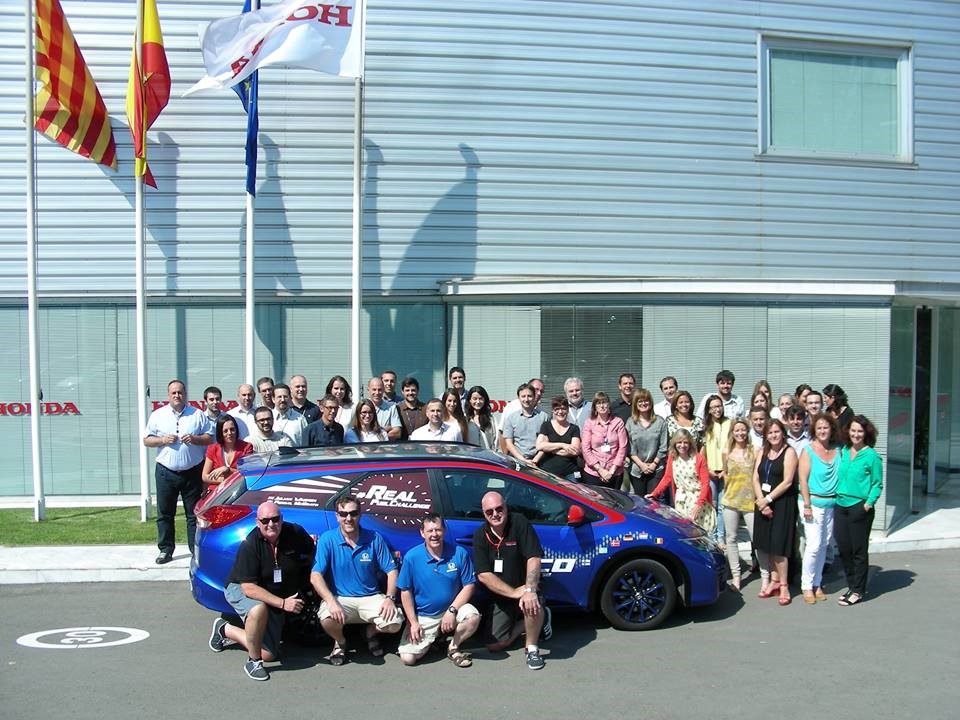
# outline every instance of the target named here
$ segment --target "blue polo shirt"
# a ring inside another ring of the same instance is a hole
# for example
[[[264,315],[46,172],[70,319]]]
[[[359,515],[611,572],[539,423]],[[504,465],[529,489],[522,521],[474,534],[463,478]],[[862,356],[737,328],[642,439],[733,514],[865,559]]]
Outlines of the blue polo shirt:
[[[463,587],[475,583],[476,579],[472,560],[464,548],[456,544],[444,543],[440,559],[436,559],[428,552],[425,544],[414,547],[404,557],[397,585],[400,590],[413,591],[417,615],[434,616],[444,613]]]
[[[323,533],[318,540],[316,555],[313,571],[323,574],[327,585],[336,596],[353,597],[364,597],[381,592],[378,581],[378,572],[388,573],[396,569],[396,564],[385,541],[381,535],[375,532],[361,528],[356,547],[352,547],[347,543],[338,527]]]

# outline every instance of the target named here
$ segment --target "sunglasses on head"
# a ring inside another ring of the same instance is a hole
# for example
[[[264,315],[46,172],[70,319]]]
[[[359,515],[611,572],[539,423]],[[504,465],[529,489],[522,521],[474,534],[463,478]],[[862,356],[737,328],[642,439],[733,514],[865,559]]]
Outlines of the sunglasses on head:
[[[338,510],[337,515],[342,518],[357,518],[360,514],[359,510],[346,511],[342,511]]]
[[[259,517],[258,521],[261,525],[266,526],[269,524],[279,524],[282,519],[280,515],[273,516],[260,518]]]

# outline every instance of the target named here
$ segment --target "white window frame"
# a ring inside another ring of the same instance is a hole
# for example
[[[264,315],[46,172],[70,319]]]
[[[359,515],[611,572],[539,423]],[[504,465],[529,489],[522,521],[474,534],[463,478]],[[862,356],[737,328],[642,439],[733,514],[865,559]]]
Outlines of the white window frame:
[[[913,47],[908,43],[864,41],[845,39],[758,33],[757,38],[758,80],[758,157],[784,159],[830,160],[878,163],[912,164],[914,157],[914,120]],[[893,58],[897,60],[898,90],[898,152],[895,156],[861,153],[792,150],[777,150],[770,147],[771,115],[769,87],[771,54],[776,50],[803,51],[847,55]]]

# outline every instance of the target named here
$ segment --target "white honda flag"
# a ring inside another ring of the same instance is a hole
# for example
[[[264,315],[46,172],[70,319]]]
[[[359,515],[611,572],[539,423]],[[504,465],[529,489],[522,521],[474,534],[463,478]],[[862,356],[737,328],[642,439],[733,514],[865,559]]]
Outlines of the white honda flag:
[[[364,0],[331,0],[325,3],[302,0],[288,0],[279,4],[211,22],[200,31],[201,48],[207,75],[187,91],[185,95],[204,89],[226,89],[240,83],[260,67],[276,64],[311,69],[330,74],[348,77],[363,77],[363,54]]]

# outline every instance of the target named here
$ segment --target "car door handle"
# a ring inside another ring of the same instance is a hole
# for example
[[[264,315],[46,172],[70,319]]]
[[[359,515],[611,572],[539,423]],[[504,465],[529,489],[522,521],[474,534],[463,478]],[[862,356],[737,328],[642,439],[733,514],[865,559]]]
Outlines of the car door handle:
[[[458,538],[455,538],[455,542],[461,545],[472,546],[473,542],[472,541],[472,537],[462,537]]]

